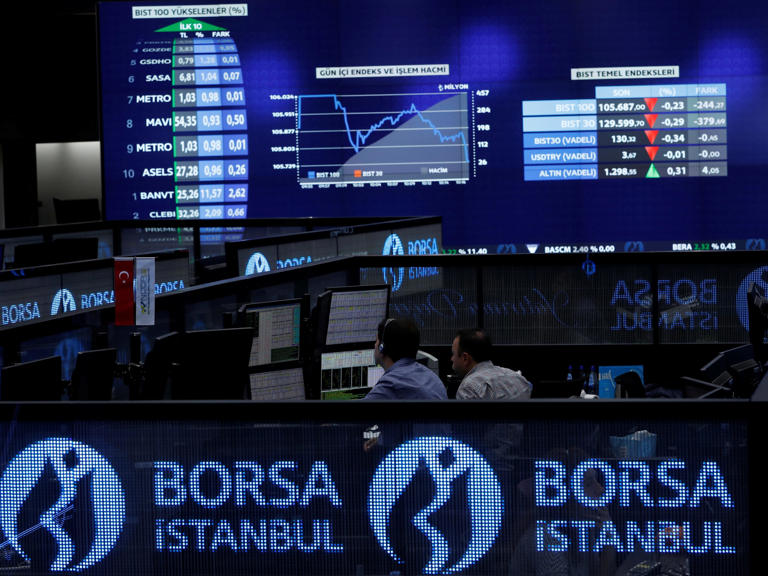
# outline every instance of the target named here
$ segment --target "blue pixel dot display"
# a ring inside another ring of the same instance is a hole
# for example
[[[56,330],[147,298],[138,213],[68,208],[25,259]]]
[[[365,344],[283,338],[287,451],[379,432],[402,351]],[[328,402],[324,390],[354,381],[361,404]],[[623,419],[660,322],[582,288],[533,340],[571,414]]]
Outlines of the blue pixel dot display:
[[[51,534],[59,547],[50,567],[50,571],[81,571],[92,566],[104,558],[112,549],[120,536],[125,519],[125,496],[119,479],[113,468],[105,458],[91,447],[71,439],[53,437],[31,444],[13,458],[0,479],[0,527],[11,545],[20,555],[29,561],[30,557],[20,544],[20,538],[29,527],[17,525],[21,509],[40,480],[46,466],[51,466],[60,485],[60,495],[53,505],[39,516],[39,525]],[[77,550],[73,538],[63,526],[62,517],[72,509],[80,481],[90,474],[92,483],[91,495],[95,530],[90,548],[78,563],[73,563]]]
[[[409,441],[395,449],[379,466],[374,475],[368,492],[368,508],[371,527],[379,543],[390,556],[398,562],[403,561],[391,542],[390,532],[401,528],[391,525],[392,513],[398,501],[421,469],[428,472],[435,484],[435,493],[432,501],[423,508],[412,512],[412,523],[431,543],[431,556],[423,571],[427,574],[453,574],[473,565],[491,548],[499,533],[504,506],[500,483],[495,473],[483,456],[467,445],[450,438],[440,437],[423,437]],[[449,565],[451,543],[444,533],[432,523],[431,516],[443,507],[451,497],[457,478],[467,474],[467,513],[470,517],[471,535],[465,551],[454,565]]]

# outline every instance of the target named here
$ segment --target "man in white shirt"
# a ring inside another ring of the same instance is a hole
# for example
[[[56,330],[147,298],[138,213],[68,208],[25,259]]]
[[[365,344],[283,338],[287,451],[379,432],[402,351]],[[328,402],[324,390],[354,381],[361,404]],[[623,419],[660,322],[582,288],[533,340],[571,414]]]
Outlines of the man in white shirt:
[[[452,367],[456,373],[463,377],[456,394],[456,400],[480,399],[487,400],[522,400],[530,398],[531,384],[524,378],[520,372],[494,365],[490,359],[492,346],[489,338],[485,332],[479,329],[465,329],[458,332],[452,343]]]

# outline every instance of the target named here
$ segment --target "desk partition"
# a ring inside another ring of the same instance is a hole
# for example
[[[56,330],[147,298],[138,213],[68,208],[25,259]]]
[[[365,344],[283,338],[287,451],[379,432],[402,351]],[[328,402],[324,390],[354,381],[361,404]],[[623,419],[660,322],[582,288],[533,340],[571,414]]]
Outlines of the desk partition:
[[[166,220],[136,220],[103,222],[99,221],[23,228],[0,229],[0,269],[13,267],[16,245],[35,244],[63,238],[96,238],[98,242],[98,253],[100,258],[122,255],[133,255],[164,250],[187,249],[194,261],[224,256],[224,242],[289,234],[391,220],[393,218],[373,217],[358,217],[354,218],[259,218],[238,220],[235,226],[231,220],[186,221],[182,225]]]
[[[440,350],[448,349],[457,329],[475,326],[485,327],[504,356],[503,364],[519,368],[531,376],[552,369],[553,373],[540,376],[546,379],[565,378],[568,364],[592,366],[654,365],[654,370],[646,370],[645,382],[672,382],[682,375],[690,375],[720,351],[748,341],[746,292],[751,282],[768,283],[768,257],[764,251],[733,253],[661,253],[605,254],[587,259],[577,255],[525,255],[461,256],[445,255],[359,256],[335,259],[197,286],[175,293],[157,295],[157,327],[140,328],[146,352],[155,337],[165,332],[222,328],[224,316],[246,303],[296,298],[308,293],[313,307],[319,294],[329,287],[359,284],[389,284],[392,291],[390,313],[395,316],[412,316],[420,327],[422,345],[440,357]],[[114,329],[112,305],[102,308],[103,315],[91,316],[80,310],[31,326],[17,324],[0,331],[0,343],[7,362],[18,359],[17,349],[30,339],[68,332],[86,325],[120,336],[127,349],[127,331]]]
[[[488,330],[496,343],[513,345],[674,344],[741,343],[748,341],[747,291],[752,282],[768,287],[768,252],[742,252],[737,253],[673,253],[617,254],[589,257],[545,255],[489,256],[388,259],[386,265],[360,267],[361,282],[375,284],[383,281],[392,284],[392,308],[395,315],[413,315],[426,334],[428,343],[444,343],[454,327],[481,326]]]
[[[442,253],[442,224],[440,216],[393,220],[388,222],[364,224],[297,234],[291,237],[283,236],[268,237],[227,243],[225,247],[229,277],[258,274],[269,271],[302,266],[344,256],[373,255],[433,255]]]

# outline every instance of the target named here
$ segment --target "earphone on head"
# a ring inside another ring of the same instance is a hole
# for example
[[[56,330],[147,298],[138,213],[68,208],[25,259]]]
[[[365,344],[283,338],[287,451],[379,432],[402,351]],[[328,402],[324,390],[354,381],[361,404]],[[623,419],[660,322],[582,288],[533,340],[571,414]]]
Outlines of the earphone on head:
[[[382,329],[382,333],[379,339],[379,343],[378,350],[381,355],[385,353],[385,337],[387,327],[390,323],[394,321],[394,318],[390,318],[386,320],[386,321]]]

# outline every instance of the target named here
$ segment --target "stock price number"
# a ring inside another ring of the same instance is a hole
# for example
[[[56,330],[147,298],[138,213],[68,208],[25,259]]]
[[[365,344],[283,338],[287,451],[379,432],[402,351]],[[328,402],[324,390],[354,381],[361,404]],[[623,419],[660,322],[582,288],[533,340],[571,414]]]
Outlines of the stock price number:
[[[609,168],[604,168],[603,171],[604,176],[611,177],[633,177],[638,175],[638,172],[636,168],[620,167],[613,167]]]
[[[220,219],[223,217],[224,211],[222,206],[202,206],[202,219]]]
[[[678,177],[687,176],[687,166],[668,166],[666,169],[666,175],[672,177]]]
[[[226,218],[244,218],[246,215],[246,206],[226,206]]]
[[[197,116],[193,114],[186,114],[182,115],[174,115],[174,127],[178,129],[180,128],[185,129],[195,128],[197,125]]]
[[[183,220],[192,219],[198,219],[200,216],[200,211],[198,207],[183,208],[179,207],[177,210],[177,219]]]
[[[199,197],[199,188],[177,188],[176,193],[176,202],[193,202],[198,201]]]
[[[618,119],[600,119],[598,122],[599,128],[638,128],[645,127],[645,121],[641,119],[627,118],[620,118]]]

